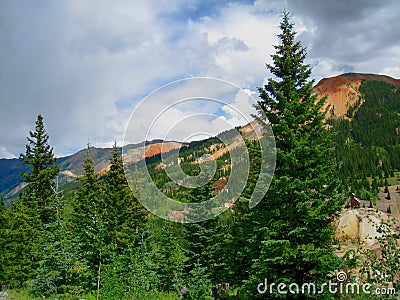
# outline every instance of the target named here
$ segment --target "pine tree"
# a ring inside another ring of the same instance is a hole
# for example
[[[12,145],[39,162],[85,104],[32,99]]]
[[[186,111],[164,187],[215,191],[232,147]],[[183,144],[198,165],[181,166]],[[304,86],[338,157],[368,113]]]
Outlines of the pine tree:
[[[88,266],[90,275],[88,281],[81,284],[86,288],[90,290],[95,289],[98,284],[96,279],[100,270],[101,272],[102,253],[104,253],[105,230],[104,212],[104,200],[98,178],[94,171],[93,160],[90,154],[90,146],[88,145],[87,157],[83,163],[84,173],[80,180],[82,184],[76,192],[72,202],[72,210],[71,221],[73,229],[75,242],[78,248],[81,250],[84,261]]]
[[[131,242],[138,239],[144,232],[146,215],[146,211],[133,194],[129,187],[125,176],[122,157],[115,143],[110,160],[110,168],[106,175],[104,183],[104,195],[107,207],[106,214],[108,242],[114,244],[119,255],[123,250]]]
[[[129,267],[131,256],[134,252],[140,237],[144,234],[146,214],[145,210],[135,197],[129,187],[125,176],[121,154],[115,143],[110,160],[110,168],[106,175],[101,187],[103,203],[101,211],[101,216],[104,226],[104,236],[99,238],[103,239],[102,243],[103,249],[101,253],[102,272],[99,264],[98,273],[98,282],[104,282],[104,277],[109,277],[112,273],[114,284],[121,281],[126,281],[131,274],[127,274]],[[120,276],[113,273],[117,269]],[[107,284],[111,284],[108,280]]]
[[[151,253],[151,259],[154,265],[154,270],[158,277],[161,290],[166,291],[174,289],[178,291],[185,286],[183,282],[185,277],[184,269],[185,263],[187,259],[182,248],[184,244],[182,233],[183,224],[175,223],[156,217],[152,217],[149,221],[149,225],[148,226],[150,234],[143,244],[147,246]]]
[[[2,255],[3,271],[2,278],[7,285],[13,287],[21,287],[25,285],[28,280],[33,278],[37,266],[38,258],[35,249],[39,249],[43,246],[39,243],[44,233],[44,227],[54,215],[52,208],[52,197],[54,193],[53,189],[54,185],[53,179],[58,172],[58,168],[55,164],[56,159],[53,154],[53,150],[48,143],[49,137],[44,128],[43,117],[39,114],[36,122],[35,131],[29,133],[28,142],[25,154],[20,154],[20,160],[25,164],[29,165],[31,169],[29,173],[21,173],[22,177],[28,185],[20,196],[19,200],[15,201],[5,213],[4,226],[0,239],[0,243],[3,247]]]
[[[5,207],[5,203],[4,198],[2,194],[0,194],[0,228],[4,228],[5,224],[6,223],[4,217],[5,219],[5,211],[6,211]]]
[[[201,276],[204,284],[209,283],[217,284],[221,278],[217,278],[217,274],[221,272],[223,253],[224,249],[222,248],[223,234],[220,230],[219,222],[219,218],[208,219],[211,213],[211,205],[207,205],[205,202],[213,197],[212,193],[213,189],[209,183],[205,185],[191,189],[188,195],[189,202],[194,203],[203,203],[199,207],[191,209],[187,220],[193,220],[197,223],[192,223],[184,224],[183,229],[183,236],[187,244],[184,250],[187,258],[185,272],[191,276]],[[186,282],[188,289],[195,294],[205,287],[191,285],[194,283],[188,278]],[[200,178],[208,172],[203,172],[199,178],[199,182],[203,181]],[[200,222],[197,220],[207,219]],[[212,286],[208,286],[209,291]]]
[[[44,227],[43,233],[41,234],[40,243],[41,247],[35,250],[38,260],[38,266],[36,270],[36,274],[31,283],[31,289],[34,295],[49,296],[53,294],[78,293],[83,292],[82,283],[87,282],[88,268],[81,257],[79,247],[73,243],[73,233],[69,230],[65,221],[65,207],[63,191],[59,191],[57,182],[52,202],[53,203],[51,208],[55,213],[54,215]]]
[[[1,271],[0,276],[0,286],[6,286],[10,288],[20,288],[26,286],[28,280],[34,277],[37,264],[37,258],[34,253],[36,249],[40,248],[38,241],[42,230],[39,216],[27,206],[26,202],[21,197],[14,201],[11,206],[3,213],[2,222],[2,228],[0,228],[0,267]]]
[[[262,242],[253,248],[259,256],[251,268],[249,281],[246,287],[248,291],[258,297],[264,296],[257,293],[257,284],[268,278],[268,282],[287,283],[322,282],[327,279],[327,274],[335,269],[337,260],[331,247],[334,231],[332,222],[339,211],[341,202],[337,194],[336,165],[333,158],[332,148],[332,137],[324,125],[325,113],[321,111],[326,98],[319,100],[312,93],[313,81],[309,80],[311,69],[304,61],[306,57],[306,51],[299,42],[295,42],[295,32],[288,13],[285,12],[280,25],[281,32],[278,36],[281,44],[275,46],[276,54],[272,55],[273,64],[266,66],[276,79],[269,78],[265,86],[259,89],[261,99],[258,103],[258,111],[267,117],[274,132],[277,152],[276,170],[269,190],[261,203],[256,207],[252,217],[255,235],[252,240]]]
[[[6,232],[7,223],[6,216],[5,211],[6,213],[4,199],[1,193],[0,195],[0,248],[4,250],[4,236]],[[5,262],[7,258],[4,255],[4,251],[0,251],[0,286],[4,284],[5,280],[4,271],[5,273],[4,266]]]
[[[189,266],[194,266],[195,263],[207,263],[208,258],[205,258],[207,249],[211,242],[214,220],[207,220],[202,222],[185,224],[184,227],[184,237],[189,243],[187,250],[187,257],[189,257]],[[193,189],[191,189],[188,195],[189,201],[193,203],[200,203],[208,200],[212,198],[212,189],[207,183],[206,185]],[[197,220],[209,214],[209,209],[203,205],[198,208],[191,210],[188,218],[193,218],[193,220]]]
[[[118,259],[125,259],[126,251],[130,251],[143,233],[145,226],[146,213],[142,206],[134,197],[128,186],[124,173],[123,162],[118,149],[115,144],[110,161],[110,168],[103,180],[99,180],[94,171],[93,161],[90,155],[90,149],[88,145],[88,154],[84,164],[84,174],[81,179],[82,183],[74,198],[73,205],[72,221],[77,241],[91,270],[92,280],[91,288],[96,288],[99,294],[104,270],[110,270],[110,266],[118,266]]]
[[[54,185],[53,180],[60,169],[55,165],[56,159],[53,154],[53,150],[48,143],[49,136],[46,132],[43,122],[43,118],[40,113],[37,117],[36,124],[34,132],[30,131],[26,148],[25,154],[20,154],[20,159],[23,163],[31,166],[30,173],[21,173],[22,178],[29,184],[25,192],[29,207],[36,206],[39,211],[40,217],[43,223],[48,222],[52,211],[49,208],[52,197]]]
[[[223,281],[230,284],[231,288],[240,287],[244,281],[248,280],[248,271],[257,255],[254,251],[254,244],[251,240],[254,234],[252,225],[248,223],[251,212],[248,205],[252,194],[259,178],[262,157],[260,147],[257,141],[246,141],[250,162],[250,168],[246,187],[241,195],[240,199],[236,200],[232,213],[229,211],[225,212],[221,217],[225,215],[231,215],[224,233],[224,241],[221,252],[218,254],[223,257],[223,271],[216,275]],[[229,251],[225,251],[222,249],[229,249]]]

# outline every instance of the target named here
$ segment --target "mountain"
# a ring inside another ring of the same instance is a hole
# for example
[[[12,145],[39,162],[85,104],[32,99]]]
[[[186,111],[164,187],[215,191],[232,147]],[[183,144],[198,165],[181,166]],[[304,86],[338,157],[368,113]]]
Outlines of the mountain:
[[[29,172],[29,166],[23,165],[19,159],[0,159],[0,194],[4,195],[6,199],[15,197],[25,186],[25,185],[22,181],[20,174],[22,172]],[[59,183],[62,184],[72,181],[77,177],[83,173],[83,168],[82,164],[86,156],[87,149],[84,149],[70,156],[58,158],[57,163],[60,169],[59,177]],[[91,147],[90,150],[92,156],[95,162],[95,169],[97,172],[108,165],[108,158],[110,157],[112,149],[106,149]]]
[[[315,94],[317,94],[319,99],[324,96],[328,96],[325,107],[329,105],[331,106],[331,112],[336,116],[345,115],[350,107],[352,107],[361,97],[360,89],[362,82],[367,81],[373,81],[384,82],[397,85],[400,85],[400,80],[389,77],[390,76],[372,74],[352,73],[347,73],[341,75],[320,80],[313,90]]]
[[[327,105],[331,105],[331,111],[326,121],[335,133],[334,142],[336,160],[340,163],[339,176],[345,188],[349,191],[354,192],[358,195],[373,193],[368,196],[361,197],[374,198],[378,191],[377,186],[387,185],[394,176],[396,170],[400,170],[400,80],[381,75],[363,74],[356,74],[352,73],[322,80],[314,89],[319,98],[328,94]]]
[[[400,97],[396,98],[397,89],[392,86],[400,86],[400,80],[382,75],[354,73],[348,73],[337,76],[323,79],[312,90],[320,98],[327,95],[326,107],[330,105],[332,117],[344,116],[351,124],[336,124],[342,134],[342,141],[337,141],[338,153],[344,154],[337,158],[346,162],[349,151],[344,152],[340,143],[348,145],[349,140],[355,145],[363,145],[362,151],[371,151],[364,146],[367,145],[376,152],[375,147],[380,147],[379,158],[379,163],[386,162],[382,158],[383,152],[387,162],[398,169],[400,168],[400,161],[396,160],[398,149],[396,145],[400,135],[400,124],[397,119],[400,112]],[[20,176],[20,172],[29,172],[29,167],[25,166],[17,159],[0,159],[0,194],[4,195],[6,199],[15,197],[25,187]],[[145,142],[146,148],[144,154],[141,148],[143,143],[128,145],[124,147],[124,153],[129,159],[130,164],[146,159],[158,160],[161,153],[165,153],[181,148],[181,143],[173,141],[154,140]],[[61,185],[73,181],[83,173],[83,163],[87,154],[87,149],[83,149],[74,154],[56,159],[60,170],[58,180]],[[94,162],[95,171],[101,174],[108,171],[112,148],[102,148],[90,147],[90,152]],[[252,139],[256,137],[252,127],[257,123],[253,123],[237,128],[242,136],[248,139]],[[191,147],[211,147],[211,143],[220,143],[211,141],[201,141],[192,143]],[[226,153],[226,148],[222,148],[212,153],[212,158],[217,159]],[[371,128],[367,121],[376,118],[374,125],[374,134],[370,134]],[[353,164],[360,158],[358,153],[357,159],[350,159]],[[351,151],[359,151],[360,149],[352,146]],[[348,171],[345,176],[353,175],[353,171]],[[366,173],[370,173],[374,165],[371,165]],[[364,160],[368,161],[367,156],[371,154],[365,154]],[[353,168],[349,162],[348,169]],[[369,116],[373,109],[373,117]],[[379,119],[381,115],[387,118]],[[232,140],[233,145],[238,141]],[[382,84],[368,84],[373,82]],[[184,145],[189,148],[189,143]]]
[[[173,141],[152,140],[136,144],[125,145],[123,156],[129,158],[124,161],[129,164],[133,164],[144,159],[157,160],[160,154],[169,152],[180,148],[183,146],[189,147],[188,143],[183,144],[179,142]],[[0,159],[0,193],[7,199],[15,197],[25,186],[21,179],[20,172],[29,172],[29,167],[24,165],[17,159]],[[83,174],[83,163],[87,156],[87,149],[83,149],[74,154],[66,157],[57,158],[57,164],[60,170],[58,177],[58,181],[60,185],[73,181]],[[112,148],[102,148],[90,147],[90,153],[94,163],[94,168],[96,173],[102,174],[108,171],[110,165],[109,160],[112,155]],[[255,122],[238,128],[242,136],[248,139],[253,139],[255,136],[251,126],[258,126]],[[213,155],[216,159],[227,152],[223,149]],[[192,146],[202,145],[203,141],[193,142]],[[143,143],[145,146],[145,150],[143,153]],[[123,151],[120,147],[118,151]],[[237,141],[232,141],[233,144]]]
[[[29,172],[29,167],[22,164],[19,159],[0,159],[0,194],[4,195],[6,199],[15,197],[25,186],[20,175],[21,172]],[[57,158],[56,164],[59,166],[60,171],[58,176],[58,180],[60,185],[73,181],[78,177],[83,174],[83,163],[87,156],[87,149],[83,149],[74,154],[66,157]],[[164,143],[160,140],[146,141],[146,149],[144,154],[139,149],[144,144],[142,143],[127,145],[124,149],[131,159],[131,164],[145,158],[151,157],[155,155],[175,149],[180,146],[180,143],[174,142],[166,142]],[[95,172],[101,174],[107,171],[109,166],[109,160],[112,155],[112,148],[104,148],[90,147],[90,153],[94,162],[94,166]]]
[[[19,159],[0,159],[0,194],[7,196],[8,193],[21,184],[20,172],[26,172],[30,169],[21,163]]]

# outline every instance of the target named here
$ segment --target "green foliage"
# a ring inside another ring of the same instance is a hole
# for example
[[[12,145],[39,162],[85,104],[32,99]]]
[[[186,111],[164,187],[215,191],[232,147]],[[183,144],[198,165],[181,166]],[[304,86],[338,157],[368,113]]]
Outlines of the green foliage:
[[[0,233],[0,241],[1,245],[0,260],[2,271],[0,275],[0,286],[6,286],[10,288],[20,288],[26,285],[27,281],[34,276],[37,263],[34,253],[35,249],[39,248],[40,221],[39,216],[26,205],[26,201],[21,198],[18,200],[14,201],[11,207],[4,212],[2,220],[3,226]]]
[[[261,245],[254,248],[258,256],[251,267],[249,280],[246,289],[256,298],[262,296],[257,293],[257,285],[266,278],[272,282],[295,282],[300,284],[304,282],[323,282],[331,271],[337,266],[337,260],[330,245],[333,241],[334,230],[332,222],[340,210],[341,201],[336,192],[338,185],[335,175],[336,167],[334,160],[332,137],[323,124],[325,114],[321,112],[325,99],[317,100],[312,94],[313,81],[308,81],[311,71],[308,65],[304,64],[306,53],[299,42],[294,41],[295,33],[289,19],[289,15],[285,12],[280,27],[282,32],[278,36],[281,43],[275,47],[277,53],[272,55],[273,65],[266,65],[276,79],[269,78],[266,85],[259,89],[261,99],[258,103],[258,110],[266,115],[275,134],[277,153],[277,165],[270,189],[251,217],[254,227],[254,241],[261,240]]]
[[[400,287],[397,279],[400,274],[400,255],[399,248],[400,246],[398,234],[393,233],[390,228],[392,224],[384,223],[377,229],[382,235],[382,237],[378,239],[378,251],[372,251],[362,248],[357,251],[355,256],[353,253],[353,261],[355,269],[360,271],[358,275],[363,282],[371,284],[372,288],[370,289],[381,288],[394,288],[396,292]],[[375,295],[372,297],[366,299],[397,299],[396,295],[390,296],[383,296]]]
[[[21,175],[28,185],[18,200],[14,202],[10,208],[3,212],[2,225],[0,239],[0,245],[3,250],[0,255],[2,264],[1,285],[5,285],[13,288],[19,288],[25,286],[28,279],[32,279],[35,274],[35,270],[38,264],[38,257],[34,250],[42,248],[41,240],[44,229],[44,225],[54,216],[54,212],[51,208],[54,193],[53,189],[54,185],[53,180],[58,171],[52,149],[47,142],[49,137],[44,128],[42,115],[38,114],[35,131],[29,133],[28,142],[26,146],[26,153],[20,155],[20,160],[31,168],[29,173],[21,173]]]
[[[121,253],[128,243],[136,240],[144,233],[145,227],[146,211],[132,193],[127,182],[124,171],[122,158],[115,144],[110,161],[110,169],[106,175],[103,186],[103,195],[106,207],[103,212],[107,225],[107,229],[106,238],[109,243],[115,244],[116,251]]]
[[[361,97],[361,102],[354,105],[358,108],[353,110],[349,115],[351,119],[341,117],[328,120],[328,122],[336,133],[335,138],[335,151],[336,159],[342,163],[339,175],[341,180],[353,191],[357,189],[354,178],[373,176],[371,177],[393,174],[393,170],[400,168],[399,151],[400,106],[398,100],[400,96],[398,86],[384,82],[374,81],[364,81],[361,85],[360,89]],[[384,186],[388,183],[379,182],[374,184],[374,190],[379,186]]]
[[[196,223],[185,224],[183,230],[184,239],[187,243],[187,247],[185,247],[186,255],[188,257],[187,264],[187,268],[189,271],[197,264],[202,264],[208,266],[212,265],[214,257],[214,243],[217,239],[215,229],[215,219],[212,219]],[[212,188],[208,185],[204,185],[204,186],[191,190],[188,195],[189,201],[198,203],[206,201],[212,198]],[[207,215],[210,214],[211,208],[204,205],[190,212],[190,216],[195,220],[207,218]],[[211,269],[206,269],[209,274],[210,276]]]
[[[190,271],[188,275],[189,275],[185,283],[186,283],[182,291],[182,293],[186,299],[195,300],[199,299],[200,300],[209,300],[213,299],[211,296],[211,290],[212,284],[209,278],[208,279],[208,274],[207,267],[197,262]]]
[[[184,268],[187,263],[187,258],[183,249],[185,242],[183,235],[183,225],[178,223],[173,223],[169,221],[163,220],[157,217],[152,217],[149,222],[147,242],[145,242],[151,250],[151,258],[154,263],[154,271],[156,272],[159,282],[159,289],[164,291],[173,290],[179,291],[181,287],[180,285],[181,281],[185,276]]]
[[[122,299],[133,298],[144,299],[153,298],[157,294],[158,280],[157,275],[154,271],[154,267],[145,246],[144,246],[133,249],[131,248],[129,252],[115,260],[110,264],[104,266],[102,282],[102,287],[100,293],[101,297],[105,299]]]
[[[53,150],[48,143],[49,136],[44,129],[43,118],[40,113],[37,117],[35,132],[30,131],[30,137],[27,138],[29,143],[26,146],[26,153],[20,155],[20,160],[25,164],[31,167],[30,173],[21,173],[21,177],[29,184],[24,194],[28,195],[27,200],[29,205],[33,205],[32,201],[34,201],[37,206],[42,223],[47,223],[52,213],[49,209],[49,204],[53,191],[54,184],[53,180],[59,170],[55,163],[56,160],[53,153]]]
[[[45,225],[41,234],[40,243],[41,247],[35,251],[38,258],[38,266],[36,270],[36,275],[30,283],[30,288],[33,295],[42,296],[50,296],[54,294],[81,294],[84,290],[81,284],[87,281],[88,273],[88,268],[81,259],[79,249],[72,243],[73,239],[70,231],[68,231],[64,220],[65,212],[65,204],[63,200],[63,193],[55,189],[54,193],[51,210],[55,211],[54,218],[49,220],[49,223]]]
[[[5,205],[4,198],[2,194],[0,194],[0,214],[4,212],[5,210]]]
[[[103,280],[116,277],[113,270],[120,267],[120,258],[125,256],[130,246],[134,248],[145,229],[146,212],[130,191],[124,173],[122,160],[118,150],[115,145],[109,162],[112,164],[104,179],[100,180],[94,171],[93,162],[89,152],[84,164],[84,174],[81,180],[82,184],[77,191],[72,204],[73,209],[71,219],[75,240],[82,252],[84,260],[88,266],[90,275],[84,286],[89,290],[96,289],[99,295],[107,289],[100,291],[101,286],[110,286],[110,281],[103,284]]]
[[[360,91],[366,101],[358,110],[354,117],[355,121],[353,124],[353,134],[355,141],[359,141],[366,146],[372,146],[381,147],[385,149],[389,146],[399,145],[400,138],[395,129],[399,127],[400,117],[398,113],[400,110],[399,100],[400,92],[398,86],[384,82],[372,81],[367,81],[362,84]]]
[[[88,290],[92,290],[96,285],[97,271],[101,264],[101,254],[104,250],[104,240],[105,236],[104,221],[102,217],[102,209],[104,205],[101,193],[100,184],[94,171],[93,162],[88,148],[88,152],[84,164],[84,174],[80,179],[82,184],[77,190],[72,203],[72,213],[70,219],[74,236],[74,242],[79,248],[82,254],[84,260],[88,265],[90,275],[86,282],[82,282],[83,287]]]

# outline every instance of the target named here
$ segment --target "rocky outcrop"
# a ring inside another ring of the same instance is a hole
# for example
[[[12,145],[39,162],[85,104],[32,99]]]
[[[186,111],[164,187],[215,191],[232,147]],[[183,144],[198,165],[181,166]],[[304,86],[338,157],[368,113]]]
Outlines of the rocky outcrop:
[[[167,153],[173,150],[181,148],[182,144],[183,143],[173,142],[165,142],[161,143],[158,143],[147,145],[145,150],[144,157],[141,158],[148,158],[159,154],[166,153]]]
[[[324,79],[320,81],[316,87],[314,88],[314,92],[317,94],[319,99],[325,96],[328,97],[324,107],[325,110],[329,105],[331,110],[335,116],[340,116],[346,114],[349,108],[355,104],[359,100],[361,95],[359,91],[362,81],[361,79],[356,79],[352,80],[344,78],[339,76],[337,77]]]
[[[383,232],[389,232],[388,226],[383,222],[387,220],[387,215],[381,212],[377,212],[373,209],[366,209],[362,208],[360,209],[347,210],[343,212],[338,221],[336,232],[336,237],[340,240],[350,239],[354,242],[358,242],[366,246],[371,246],[377,243],[379,239],[383,236]]]
[[[358,214],[356,210],[349,210],[344,213],[339,220],[337,228],[337,237],[340,239],[350,239],[354,241],[358,241],[359,237],[359,223]]]
[[[400,80],[389,77],[388,76],[371,74],[351,73],[345,74],[329,78],[325,78],[318,82],[318,84],[314,87],[313,91],[319,99],[327,95],[327,100],[324,109],[329,106],[335,116],[341,116],[346,114],[349,108],[357,104],[361,95],[359,91],[362,82],[366,80],[373,80],[386,82],[394,84],[400,85]]]
[[[379,230],[380,227],[386,227],[379,218],[375,215],[369,215],[365,216],[360,219],[359,228],[359,237],[361,242],[367,245],[371,245],[377,243],[379,238],[381,238],[383,235],[382,231]]]

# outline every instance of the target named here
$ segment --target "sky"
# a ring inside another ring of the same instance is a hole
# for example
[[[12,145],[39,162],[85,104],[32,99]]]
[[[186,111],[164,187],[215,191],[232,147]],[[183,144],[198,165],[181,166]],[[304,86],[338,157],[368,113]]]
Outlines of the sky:
[[[120,146],[124,140],[125,130],[131,128],[129,142],[140,142],[144,132],[131,131],[145,125],[166,108],[166,103],[174,103],[166,117],[157,119],[149,134],[144,136],[148,139],[166,136],[170,139],[182,140],[213,127],[210,132],[243,123],[252,112],[251,103],[257,96],[257,87],[261,86],[270,75],[264,63],[270,63],[279,30],[279,24],[284,6],[291,13],[298,39],[307,50],[307,63],[313,67],[312,79],[318,80],[348,72],[378,73],[400,79],[400,2],[396,0],[338,0],[332,1],[310,0],[259,0],[252,1],[182,0],[122,0],[118,1],[80,0],[52,1],[5,0],[0,2],[0,123],[2,130],[0,138],[0,158],[16,158],[25,148],[26,138],[34,127],[37,114],[41,113],[56,157],[70,155],[90,144],[99,147],[109,147],[116,141]],[[205,80],[187,81],[183,79],[198,77],[216,78],[217,82],[226,82],[212,94],[204,91],[213,89],[201,85]],[[185,102],[178,105],[176,101],[192,97],[207,97],[206,101]],[[169,102],[165,100],[172,87],[175,101]],[[242,113],[241,117],[231,112],[234,107]],[[179,121],[175,134],[168,131]],[[215,127],[216,120],[226,124]]]

